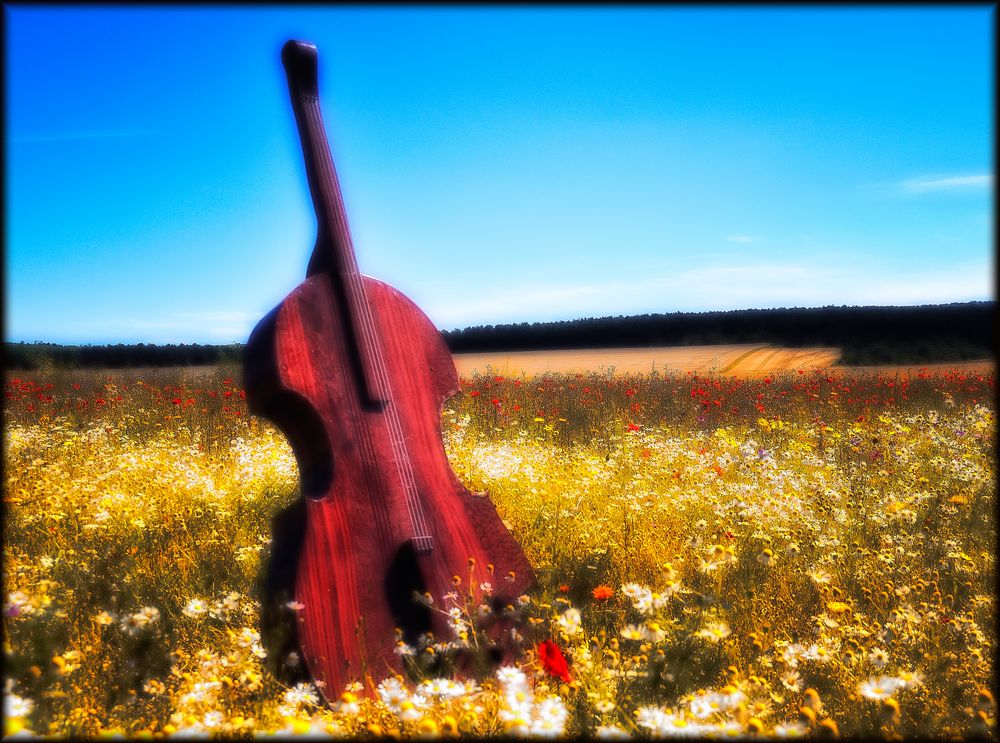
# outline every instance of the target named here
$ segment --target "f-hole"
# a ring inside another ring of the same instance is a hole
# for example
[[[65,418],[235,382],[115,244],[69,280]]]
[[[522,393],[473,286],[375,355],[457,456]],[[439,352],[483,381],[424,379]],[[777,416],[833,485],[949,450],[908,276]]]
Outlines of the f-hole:
[[[398,550],[386,574],[384,588],[387,601],[397,627],[403,630],[403,638],[409,645],[415,645],[420,636],[432,630],[431,608],[416,600],[415,594],[423,594],[426,590],[426,585],[419,568],[418,555],[409,539]]]
[[[277,677],[290,685],[308,678],[305,664],[291,660],[301,656],[296,611],[288,606],[295,596],[295,583],[306,530],[306,498],[320,500],[330,493],[333,475],[333,457],[325,427],[315,408],[301,395],[284,389],[251,396],[252,412],[271,421],[287,439],[296,458],[300,477],[300,497],[272,519],[272,555],[258,579],[261,587],[261,638],[267,650],[268,666]]]
[[[296,458],[300,477],[300,491],[303,496],[318,501],[327,496],[330,491],[333,477],[333,457],[326,429],[317,411],[303,396],[288,390],[279,390],[272,395],[260,406],[260,415],[272,421],[287,438]]]

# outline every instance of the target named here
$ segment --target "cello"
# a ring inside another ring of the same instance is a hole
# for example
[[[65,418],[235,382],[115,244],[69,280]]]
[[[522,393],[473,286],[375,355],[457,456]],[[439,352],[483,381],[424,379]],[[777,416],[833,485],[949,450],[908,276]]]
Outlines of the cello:
[[[535,585],[531,566],[486,495],[468,492],[452,470],[444,451],[440,425],[443,402],[460,390],[453,360],[439,332],[415,304],[391,286],[359,272],[319,104],[317,49],[312,44],[291,40],[284,45],[281,56],[304,155],[307,180],[317,216],[317,236],[304,281],[258,323],[246,344],[243,377],[250,411],[273,422],[289,441],[299,466],[301,518],[290,585],[294,599],[296,642],[308,672],[324,695],[337,695],[347,684],[362,681],[370,694],[378,677],[404,670],[399,640],[412,646],[431,633],[438,640],[452,636],[439,602],[460,583],[475,603],[487,603],[498,610]]]

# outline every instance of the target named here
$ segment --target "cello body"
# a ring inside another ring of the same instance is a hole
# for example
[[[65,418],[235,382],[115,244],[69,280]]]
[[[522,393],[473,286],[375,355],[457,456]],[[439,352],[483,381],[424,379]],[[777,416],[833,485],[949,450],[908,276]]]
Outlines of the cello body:
[[[318,237],[305,280],[259,322],[246,343],[244,380],[251,412],[271,420],[288,438],[298,462],[305,515],[294,575],[297,641],[308,671],[324,694],[338,695],[350,681],[366,681],[369,692],[379,678],[404,670],[397,640],[415,644],[428,631],[440,642],[455,639],[446,622],[444,595],[453,590],[498,607],[529,589],[535,581],[529,563],[487,497],[468,492],[451,469],[441,439],[441,412],[444,401],[459,390],[454,363],[440,333],[416,305],[391,286],[359,273],[318,107],[315,47],[289,41],[282,53],[306,159],[306,169],[318,216]],[[431,595],[433,606],[417,598]]]

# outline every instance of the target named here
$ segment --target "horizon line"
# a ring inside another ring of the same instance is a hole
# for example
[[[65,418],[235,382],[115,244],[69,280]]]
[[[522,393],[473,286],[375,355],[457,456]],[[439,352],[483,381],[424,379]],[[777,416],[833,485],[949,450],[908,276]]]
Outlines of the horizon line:
[[[996,303],[998,298],[994,298],[945,302],[901,305],[836,305],[776,307],[753,307],[725,310],[718,310],[655,312],[639,313],[627,315],[607,315],[579,317],[566,320],[544,320],[472,325],[448,330],[438,328],[438,332],[444,334],[460,333],[469,330],[486,327],[512,327],[524,325],[540,325],[654,316],[726,314],[736,312],[771,312],[799,310],[803,311],[833,309],[906,309]],[[151,346],[183,345],[212,346],[246,346],[246,341],[235,340],[228,342],[172,341],[127,341],[122,340],[65,342],[46,340],[15,340],[4,338],[4,344],[31,345],[77,346],[111,346],[115,345],[132,346],[142,345]]]

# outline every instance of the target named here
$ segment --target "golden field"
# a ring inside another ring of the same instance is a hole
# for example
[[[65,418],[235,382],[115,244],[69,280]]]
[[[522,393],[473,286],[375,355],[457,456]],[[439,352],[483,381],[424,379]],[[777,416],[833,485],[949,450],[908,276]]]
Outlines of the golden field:
[[[803,368],[827,368],[835,364],[841,353],[837,348],[788,348],[757,344],[722,344],[718,345],[670,346],[639,348],[606,348],[542,351],[515,351],[454,354],[457,370],[466,377],[492,369],[504,374],[540,374],[552,372],[589,372],[627,374],[662,374],[694,372],[743,376],[752,376]]]
[[[905,375],[810,370],[737,377],[700,373],[550,373],[531,376],[474,373],[442,412],[445,447],[456,471],[472,490],[487,490],[537,571],[540,589],[519,599],[521,658],[481,678],[421,677],[421,658],[488,641],[477,633],[481,607],[465,602],[466,586],[434,602],[450,615],[454,634],[410,649],[411,677],[370,680],[371,686],[327,691],[331,706],[307,683],[286,686],[270,673],[267,640],[260,637],[258,580],[270,551],[270,519],[297,497],[297,468],[290,448],[269,423],[248,416],[237,370],[9,373],[4,412],[4,575],[5,731],[7,735],[246,736],[295,733],[314,736],[593,735],[602,737],[867,735],[993,736],[996,708],[991,689],[995,658],[995,382],[992,370],[920,371]]]
[[[721,344],[717,345],[668,346],[635,348],[607,348],[543,351],[509,351],[462,353],[453,355],[459,373],[468,377],[478,373],[485,374],[492,370],[505,375],[592,372],[631,375],[653,373],[666,374],[691,372],[746,377],[759,377],[787,371],[826,369],[843,374],[870,374],[909,375],[918,374],[921,370],[942,372],[957,371],[974,374],[995,371],[995,362],[991,359],[950,363],[936,363],[927,365],[846,367],[837,364],[842,350],[831,347],[781,347],[768,344]]]

